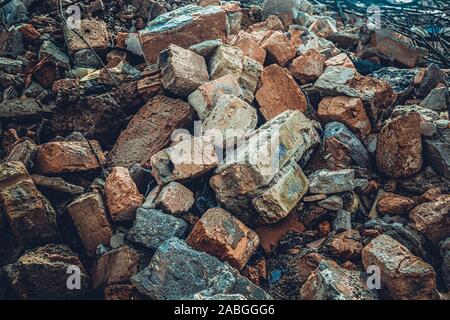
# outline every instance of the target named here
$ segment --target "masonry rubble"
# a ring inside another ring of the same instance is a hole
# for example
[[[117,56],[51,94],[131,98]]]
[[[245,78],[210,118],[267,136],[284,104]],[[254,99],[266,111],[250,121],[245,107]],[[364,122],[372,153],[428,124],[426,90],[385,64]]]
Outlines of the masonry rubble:
[[[120,300],[143,299],[238,299],[367,300],[390,299],[444,299],[450,289],[450,103],[448,66],[430,61],[427,49],[389,28],[369,29],[364,18],[349,13],[344,17],[320,1],[296,0],[214,1],[122,1],[81,1],[81,29],[76,33],[39,3],[21,8],[29,15],[8,18],[15,27],[0,29],[0,299],[95,299]],[[80,269],[82,290],[67,290],[67,267]],[[380,288],[368,288],[370,269],[380,271]]]

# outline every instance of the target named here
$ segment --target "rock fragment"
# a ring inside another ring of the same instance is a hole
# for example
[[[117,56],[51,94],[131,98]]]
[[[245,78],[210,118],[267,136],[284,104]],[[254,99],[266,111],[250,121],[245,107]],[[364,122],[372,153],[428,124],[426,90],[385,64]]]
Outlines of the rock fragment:
[[[127,282],[129,278],[138,272],[138,255],[133,249],[127,246],[122,246],[122,247],[108,252],[98,258],[94,266],[93,279],[93,287],[96,288],[113,284]]]
[[[12,289],[19,299],[44,299],[48,300],[63,299],[81,299],[86,297],[90,293],[89,277],[77,255],[64,245],[49,244],[45,246],[34,249],[21,256],[15,263],[5,266],[6,275]],[[79,280],[80,289],[73,290],[68,285],[76,285],[76,283],[70,281],[69,276],[76,272],[80,275]]]
[[[233,95],[237,97],[241,97],[243,93],[238,83],[236,78],[231,74],[227,74],[227,75],[205,83],[192,93],[188,96],[188,100],[191,105],[195,110],[199,116],[200,120],[204,120],[209,114],[216,104],[219,98],[224,94]]]
[[[130,167],[134,163],[138,163],[145,167],[150,167],[150,158],[159,151],[170,143],[172,132],[176,129],[182,128],[192,122],[192,110],[188,103],[180,100],[158,95],[145,104],[132,119],[128,124],[127,128],[121,133],[114,146],[108,155],[109,163],[114,166]]]
[[[95,192],[91,192],[82,195],[76,199],[67,206],[67,209],[74,223],[83,244],[89,256],[95,256],[97,246],[101,244],[108,245],[112,234],[112,230],[109,222],[106,216],[106,212],[101,195]]]
[[[193,206],[194,202],[194,197],[193,192],[181,184],[176,182],[171,182],[163,187],[155,201],[156,206],[160,207],[169,213],[173,215],[178,216],[189,211],[189,209]]]
[[[295,56],[295,47],[291,43],[287,36],[283,32],[275,31],[266,37],[261,44],[261,48],[265,50],[267,54],[266,58],[269,64],[275,63],[283,67],[289,63]]]
[[[264,68],[261,77],[261,85],[254,96],[260,106],[260,110],[266,120],[270,120],[279,114],[287,110],[298,110],[302,112],[305,112],[307,108],[307,101],[304,94],[287,69],[283,68],[275,64],[269,66]]]
[[[160,151],[151,157],[152,174],[159,184],[165,184],[174,181],[187,181],[197,177],[211,170],[217,166],[219,162],[217,156],[214,146],[209,138],[202,136],[181,142],[174,146]]]
[[[139,291],[153,299],[166,300],[195,299],[196,296],[211,299],[218,298],[224,294],[231,295],[238,295],[251,300],[257,299],[266,300],[272,298],[260,288],[256,286],[246,278],[240,275],[237,270],[221,262],[216,258],[207,254],[191,249],[183,240],[172,238],[163,243],[159,248],[150,262],[149,266],[131,278],[131,281]]]
[[[37,189],[22,162],[5,162],[0,165],[0,201],[16,240],[20,245],[28,245],[41,244],[58,238],[56,219],[56,213],[48,201]]]
[[[421,259],[415,256],[405,247],[388,235],[380,235],[365,246],[362,252],[362,258],[365,269],[372,265],[379,266],[381,273],[381,290],[386,293],[389,297],[396,299],[432,299],[435,294],[436,286],[436,274],[432,267]]]
[[[85,141],[61,141],[49,142],[40,146],[36,156],[36,169],[39,173],[46,174],[54,174],[70,172],[80,172],[90,170],[100,169],[106,161],[102,151],[97,141],[91,139],[89,142]]]
[[[318,267],[308,278],[300,290],[300,295],[303,300],[376,300],[376,295],[367,289],[362,281],[362,277],[358,271],[351,271],[340,267],[333,261],[329,260],[325,260],[320,262]]]
[[[293,77],[301,83],[303,84],[310,83],[318,79],[323,72],[325,68],[325,59],[316,49],[311,49],[293,60],[289,68],[289,70]]]
[[[133,181],[127,168],[121,167],[113,167],[111,174],[106,178],[105,187],[106,202],[109,212],[111,218],[114,222],[130,220],[134,218],[136,209],[143,203],[143,197],[139,192],[135,182]]]
[[[182,97],[186,97],[200,86],[209,80],[208,72],[204,58],[194,52],[175,45],[171,44],[167,49],[161,52],[158,58],[158,64],[161,69],[162,75],[161,81],[165,89],[174,94]]]
[[[391,177],[408,177],[418,172],[422,166],[422,146],[420,126],[420,117],[418,113],[412,112],[406,115],[398,117],[392,120],[383,127],[378,136],[376,159],[378,169]]]
[[[238,80],[243,68],[242,61],[243,57],[243,53],[240,48],[227,45],[222,45],[218,47],[212,57],[210,58],[208,66],[210,76],[213,80],[224,76],[228,74],[232,75]]]
[[[136,218],[133,226],[129,231],[127,235],[128,239],[143,246],[152,250],[157,250],[162,243],[170,238],[175,237],[180,238],[184,237],[188,227],[187,223],[183,220],[172,215],[166,214],[160,210],[139,208],[136,213]]]
[[[256,250],[259,244],[259,238],[257,234],[246,226],[240,221],[225,210],[220,208],[212,208],[207,211],[195,225],[188,237],[186,241],[190,246],[197,250],[205,252],[217,257],[222,261],[228,262],[237,269],[241,270]]]
[[[394,215],[396,214],[400,215],[404,215],[408,213],[414,206],[414,200],[410,199],[410,198],[393,193],[389,192],[384,192],[380,197],[377,202],[376,207],[379,213],[383,215],[388,214]]]

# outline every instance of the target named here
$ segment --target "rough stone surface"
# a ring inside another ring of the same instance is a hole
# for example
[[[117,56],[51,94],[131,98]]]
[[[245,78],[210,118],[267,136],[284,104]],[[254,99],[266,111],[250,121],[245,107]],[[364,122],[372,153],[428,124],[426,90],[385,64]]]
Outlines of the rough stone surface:
[[[415,205],[414,201],[410,198],[406,197],[390,192],[386,192],[381,195],[377,202],[376,207],[379,213],[383,215],[385,214],[398,215],[404,215],[408,213]]]
[[[274,177],[269,186],[259,191],[257,196],[252,199],[253,206],[258,211],[265,223],[274,223],[284,218],[288,215],[301,199],[308,189],[308,180],[299,166],[295,162],[287,165]]]
[[[156,206],[160,207],[170,214],[178,216],[179,215],[185,213],[193,206],[194,202],[194,196],[192,192],[187,188],[181,184],[176,182],[171,182],[163,187],[155,201]]]
[[[121,167],[114,167],[110,175],[106,179],[105,186],[106,202],[111,219],[116,222],[120,221],[131,220],[134,218],[136,209],[142,204],[143,198],[131,177],[127,168]]]
[[[10,147],[10,150],[7,155],[4,159],[5,162],[16,161],[22,162],[28,169],[32,169],[34,166],[34,162],[36,154],[38,150],[38,146],[32,141],[28,139],[18,142]]]
[[[209,61],[208,67],[211,79],[216,79],[224,76],[228,74],[233,75],[237,80],[241,73],[243,68],[242,61],[243,57],[243,53],[240,48],[227,45],[221,45],[215,52]]]
[[[309,184],[309,192],[315,194],[330,194],[354,190],[355,186],[355,171],[352,169],[345,169],[341,170],[333,171],[323,170],[317,171],[312,174],[308,176]]]
[[[16,296],[21,299],[42,299],[46,300],[63,299],[82,299],[89,291],[90,287],[88,274],[84,269],[77,255],[64,245],[59,245],[51,244],[41,247],[39,247],[22,255],[15,263],[5,266],[6,276]],[[72,290],[68,289],[67,284],[69,275],[67,270],[77,270],[73,268],[78,268],[80,276],[80,290]]]
[[[130,167],[134,163],[138,163],[146,167],[150,167],[150,157],[170,143],[172,133],[175,129],[182,128],[192,122],[192,108],[185,102],[180,100],[158,95],[143,106],[128,124],[127,128],[121,133],[114,146],[108,156],[109,163],[114,166]]]
[[[316,49],[311,49],[293,60],[289,68],[289,70],[293,77],[301,83],[303,84],[310,83],[316,80],[323,72],[325,68],[325,59]]]
[[[255,97],[260,106],[260,110],[266,120],[269,120],[286,110],[298,110],[302,112],[305,112],[307,108],[307,101],[305,96],[287,69],[285,69],[275,64],[269,66],[264,68],[261,77],[261,86],[257,91]]]
[[[411,218],[413,228],[423,233],[430,240],[435,243],[447,237],[450,233],[450,195],[442,195],[434,201],[422,203],[415,207],[409,214],[410,220]]]
[[[123,246],[119,248],[108,252],[98,258],[95,264],[93,275],[93,287],[95,288],[117,283],[127,282],[129,278],[138,272],[138,255],[133,249],[127,246]]]
[[[136,218],[133,226],[129,231],[127,235],[128,239],[152,250],[158,249],[161,244],[168,239],[173,237],[182,238],[186,233],[188,226],[185,221],[172,215],[166,214],[160,210],[139,208],[136,213]]]
[[[365,268],[371,265],[375,265],[379,267],[381,272],[381,290],[390,297],[396,299],[430,299],[434,296],[436,288],[436,274],[432,267],[419,258],[415,256],[405,247],[389,236],[385,235],[380,235],[365,246],[362,252],[362,258]]]
[[[238,35],[234,38],[230,44],[234,46],[239,47],[242,51],[244,55],[258,62],[263,65],[265,61],[266,57],[266,52],[258,43],[253,36],[244,31],[240,31]]]
[[[377,166],[379,170],[392,177],[408,177],[418,172],[422,166],[422,145],[420,127],[420,118],[419,114],[412,112],[404,116],[395,118],[385,125],[380,132],[377,145],[376,158]]]
[[[167,49],[161,52],[158,58],[158,64],[161,69],[162,75],[161,81],[165,89],[174,94],[182,97],[186,97],[201,85],[209,80],[208,72],[204,58],[194,52],[175,45],[171,44]]]
[[[106,49],[109,44],[109,35],[106,24],[105,22],[97,20],[84,19],[79,23],[81,23],[79,31],[87,42],[88,42],[89,46],[75,33],[70,28],[66,27],[64,29],[67,45],[72,54],[80,50],[89,48],[90,45],[93,49],[98,50]]]
[[[247,103],[235,96],[224,94],[219,98],[215,107],[203,122],[203,131],[205,135],[215,138],[214,142],[216,145],[231,146],[240,141],[252,131],[255,129],[258,121],[257,114],[257,110]]]
[[[448,179],[450,179],[450,129],[445,129],[438,133],[435,138],[431,138],[423,139],[423,155],[426,160],[439,174]]]
[[[233,268],[228,265],[221,262],[216,258],[207,254],[192,249],[183,241],[175,238],[171,238],[162,244],[153,257],[148,267],[143,270],[131,278],[132,282],[140,292],[154,299],[168,300],[195,299],[196,295],[200,295],[211,299],[226,294],[241,295],[245,298],[251,300],[256,299],[261,300],[272,299],[269,295],[260,288],[256,286],[247,279],[243,277]]]
[[[227,18],[225,10],[218,6],[213,6],[205,8],[194,5],[191,5],[182,7],[161,15],[149,23],[148,27],[139,32],[139,36],[145,58],[148,63],[155,63],[160,52],[165,49],[171,44],[174,44],[186,48],[192,45],[197,44],[206,40],[217,39],[225,40],[227,35]]]
[[[159,184],[165,184],[174,181],[187,181],[197,177],[211,170],[217,166],[219,161],[213,144],[210,138],[201,136],[181,142],[172,147],[162,150],[151,157],[152,174]]]
[[[39,173],[46,174],[55,174],[69,172],[80,172],[90,170],[99,169],[106,161],[102,151],[97,141],[92,140],[88,142],[86,141],[62,141],[50,142],[40,145],[36,157],[36,169]]]
[[[24,165],[20,162],[5,162],[0,165],[0,201],[15,238],[19,244],[26,245],[30,245],[44,243],[47,241],[54,240],[58,237],[56,221],[56,213],[48,201],[37,189],[33,181],[29,175]]]
[[[327,260],[321,261],[318,267],[308,278],[300,290],[300,295],[303,300],[376,300],[376,295],[367,289],[366,289],[361,276],[359,272],[355,271],[351,271],[340,267],[333,261]]]
[[[291,43],[287,36],[283,32],[275,31],[268,36],[261,44],[262,49],[266,51],[267,55],[266,60],[267,58],[268,63],[275,63],[281,66],[287,65],[295,56],[295,47]]]
[[[190,246],[197,250],[205,252],[217,257],[222,261],[228,262],[237,269],[241,270],[256,250],[259,244],[259,238],[257,234],[246,226],[240,221],[225,210],[220,208],[212,208],[207,211],[195,225],[188,237],[186,241]]]

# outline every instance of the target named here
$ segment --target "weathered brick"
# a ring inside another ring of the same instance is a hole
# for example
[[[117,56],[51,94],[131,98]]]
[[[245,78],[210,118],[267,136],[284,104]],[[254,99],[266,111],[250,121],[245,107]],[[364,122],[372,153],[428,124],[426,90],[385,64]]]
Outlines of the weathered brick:
[[[192,122],[192,110],[188,103],[180,100],[158,95],[141,108],[128,124],[127,128],[121,133],[108,157],[110,165],[117,166],[129,167],[134,163],[138,163],[146,167],[150,167],[150,158],[159,151],[170,143],[172,133],[175,129],[182,128]]]
[[[257,234],[246,226],[240,221],[225,210],[220,208],[211,208],[206,212],[196,224],[186,240],[189,245],[198,250],[206,252],[217,257],[221,260],[228,262],[233,266],[240,270],[244,267],[248,260],[256,250],[259,244],[259,239]]]

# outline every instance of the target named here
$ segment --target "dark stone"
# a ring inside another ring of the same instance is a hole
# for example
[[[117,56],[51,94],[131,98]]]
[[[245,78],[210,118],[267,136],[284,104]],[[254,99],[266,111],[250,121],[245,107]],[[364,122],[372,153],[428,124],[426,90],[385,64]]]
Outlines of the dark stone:
[[[14,296],[20,299],[76,299],[85,298],[90,291],[88,275],[84,270],[78,257],[67,247],[63,245],[57,245],[51,244],[33,250],[20,257],[15,263],[5,266],[4,269],[11,290]],[[80,269],[80,289],[69,290],[67,286],[68,277],[74,272],[68,273],[69,268],[74,266]]]
[[[92,50],[88,49],[84,49],[77,51],[74,55],[73,60],[74,58],[74,65],[77,67],[84,67],[98,69],[96,68],[101,68],[102,66],[97,57]]]
[[[422,194],[430,188],[439,187],[443,193],[450,193],[450,181],[444,177],[438,174],[430,167],[426,167],[423,171],[412,177],[404,179],[397,180],[399,187],[404,190],[411,193],[418,195]]]
[[[375,71],[370,76],[377,79],[382,80],[390,84],[395,93],[399,95],[398,98],[400,100],[405,100],[413,91],[413,80],[417,73],[418,73],[418,69],[403,69],[392,67],[388,67]]]
[[[253,300],[264,300],[272,298],[265,291],[255,285],[246,278],[240,275],[238,271],[214,257],[202,252],[197,251],[191,248],[182,240],[172,237],[161,245],[153,257],[148,267],[132,277],[131,281],[139,291],[153,299],[160,300],[203,299],[215,299],[231,295],[236,298],[241,297]]]
[[[150,249],[155,250],[166,240],[173,237],[183,237],[186,233],[188,226],[184,220],[165,213],[162,210],[138,208],[136,212],[136,218],[133,227],[128,231],[127,238],[132,241],[140,244]]]
[[[337,232],[340,232],[352,229],[352,220],[351,222],[352,217],[351,213],[347,211],[340,209],[337,212],[336,217],[333,221],[332,226],[333,226],[333,230]]]
[[[432,139],[423,139],[424,155],[425,160],[435,169],[437,173],[443,176],[448,179],[450,179],[450,129],[445,129],[438,133],[438,135]]]

